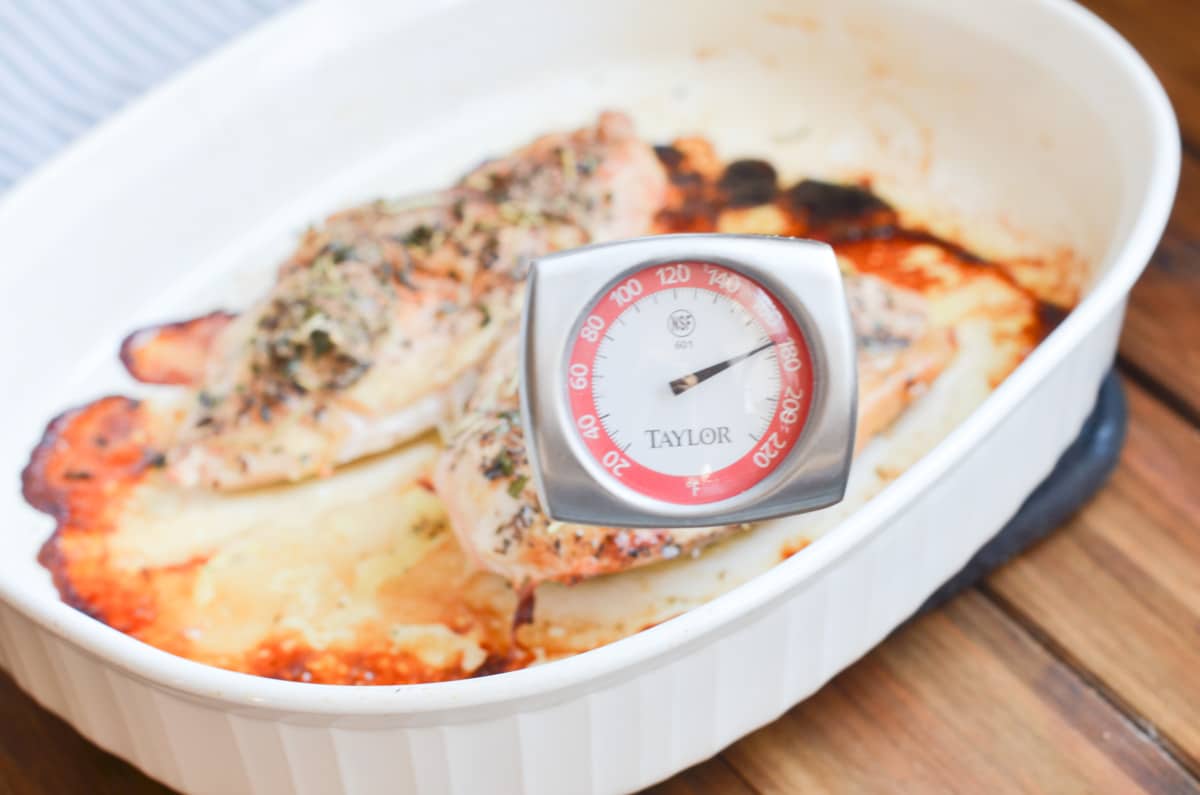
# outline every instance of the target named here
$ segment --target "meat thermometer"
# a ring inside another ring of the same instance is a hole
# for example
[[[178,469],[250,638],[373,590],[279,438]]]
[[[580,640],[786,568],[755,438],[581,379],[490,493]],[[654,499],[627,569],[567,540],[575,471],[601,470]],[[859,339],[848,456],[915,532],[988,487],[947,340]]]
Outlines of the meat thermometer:
[[[531,264],[522,322],[521,409],[529,456],[544,510],[555,520],[608,526],[681,527],[732,524],[813,510],[836,503],[843,497],[854,443],[857,392],[854,336],[839,270],[831,247],[813,241],[748,235],[686,234],[657,236],[585,247],[540,258]]]

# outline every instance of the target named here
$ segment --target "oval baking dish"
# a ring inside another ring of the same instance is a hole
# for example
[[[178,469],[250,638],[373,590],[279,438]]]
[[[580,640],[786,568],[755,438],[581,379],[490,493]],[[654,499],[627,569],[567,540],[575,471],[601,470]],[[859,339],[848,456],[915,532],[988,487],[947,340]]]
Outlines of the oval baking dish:
[[[250,34],[114,119],[14,191],[0,206],[0,230],[10,251],[2,282],[11,307],[2,317],[9,388],[2,399],[5,534],[0,535],[0,661],[35,698],[101,745],[174,787],[191,792],[607,792],[637,789],[705,758],[804,698],[887,635],[1009,518],[1076,434],[1113,359],[1127,293],[1153,251],[1170,209],[1178,172],[1178,133],[1167,99],[1146,65],[1123,40],[1088,12],[1061,0],[950,4],[927,0],[751,0],[742,3],[414,2],[355,1],[306,4]],[[830,180],[870,176],[874,187],[919,221],[989,255],[1014,258],[1070,251],[1090,264],[1083,300],[1060,327],[961,425],[884,491],[806,549],[738,588],[662,625],[569,659],[491,677],[399,688],[319,686],[259,678],[199,665],[141,644],[62,604],[35,557],[50,525],[21,501],[15,480],[52,408],[123,388],[110,353],[147,309],[219,281],[241,291],[239,264],[270,255],[303,222],[362,195],[442,183],[474,157],[586,119],[605,106],[629,110],[651,141],[695,130],[714,137],[723,152],[764,154]]]

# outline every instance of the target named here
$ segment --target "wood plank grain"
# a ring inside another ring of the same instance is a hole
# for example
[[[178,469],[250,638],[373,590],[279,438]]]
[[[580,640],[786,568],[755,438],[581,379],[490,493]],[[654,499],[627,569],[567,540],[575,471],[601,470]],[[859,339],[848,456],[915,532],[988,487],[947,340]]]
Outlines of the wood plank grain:
[[[752,795],[756,793],[735,771],[731,764],[721,756],[716,756],[698,765],[693,766],[662,783],[644,791],[645,795],[707,795],[711,793],[719,793],[723,795]]]
[[[128,764],[92,745],[65,723],[44,710],[22,692],[6,674],[0,673],[0,793],[7,795],[45,795],[49,793],[88,793],[92,795],[169,795],[170,790],[150,779]]]
[[[1150,5],[1141,0],[1085,0],[1084,4],[1117,29],[1139,50],[1167,89],[1180,123],[1185,152],[1177,201],[1162,243],[1142,278],[1133,290],[1120,354],[1140,374],[1171,391],[1173,403],[1184,405],[1190,418],[1200,417],[1200,314],[1194,310],[1200,303],[1200,45],[1196,36],[1200,30],[1200,3],[1193,0],[1160,0]]]
[[[1025,791],[1074,792],[1199,792],[1200,788],[1171,758],[977,591],[963,593],[942,609],[908,625],[817,694],[779,720],[728,749],[724,754],[748,782],[760,792],[1002,792]]]
[[[1120,344],[1121,358],[1139,373],[1170,391],[1176,401],[1185,405],[1193,420],[1200,415],[1200,310],[1200,221],[1200,158],[1184,156],[1178,199],[1163,240],[1144,274],[1132,291],[1125,327]]]
[[[1132,424],[1122,462],[1108,487],[1064,529],[990,577],[987,588],[1020,620],[1045,636],[1063,655],[1156,733],[1192,771],[1200,773],[1200,479],[1200,432],[1140,389],[1129,387]]]
[[[1200,146],[1200,50],[1197,46],[1197,33],[1200,29],[1200,4],[1192,0],[1156,0],[1152,4],[1142,0],[1083,0],[1083,4],[1115,28],[1140,52],[1159,78],[1175,106],[1184,138],[1193,150]]]

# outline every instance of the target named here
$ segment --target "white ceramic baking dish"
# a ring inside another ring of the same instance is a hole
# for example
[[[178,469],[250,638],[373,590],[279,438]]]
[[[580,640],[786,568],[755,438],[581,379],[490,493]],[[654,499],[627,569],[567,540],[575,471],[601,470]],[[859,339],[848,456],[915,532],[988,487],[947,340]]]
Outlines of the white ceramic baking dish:
[[[604,792],[637,789],[702,759],[806,697],[885,636],[1004,523],[1076,433],[1112,360],[1128,291],[1151,254],[1168,214],[1178,173],[1178,135],[1168,101],[1146,65],[1115,33],[1081,8],[1056,0],[989,2],[803,0],[544,2],[360,2],[305,5],[258,30],[119,116],[13,192],[0,207],[5,387],[2,398],[3,531],[0,535],[0,660],[24,688],[94,741],[174,787],[191,792]],[[89,396],[128,387],[110,362],[121,334],[213,281],[236,287],[241,264],[276,257],[303,222],[359,197],[438,185],[482,156],[545,130],[582,123],[602,105],[629,109],[652,139],[695,130],[711,134],[726,154],[763,153],[806,173],[838,178],[870,173],[879,190],[922,219],[996,255],[1074,251],[1095,265],[1081,306],[975,413],[890,487],[817,542],[749,583],[683,616],[601,649],[541,667],[461,682],[390,688],[327,687],[261,679],[194,664],[138,643],[61,604],[34,556],[49,524],[20,501],[15,479],[50,413]]]

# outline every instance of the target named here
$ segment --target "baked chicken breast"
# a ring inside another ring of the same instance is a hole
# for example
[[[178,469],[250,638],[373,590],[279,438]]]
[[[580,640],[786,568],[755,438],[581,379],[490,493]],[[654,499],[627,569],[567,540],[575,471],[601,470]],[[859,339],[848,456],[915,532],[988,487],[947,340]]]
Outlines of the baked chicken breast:
[[[170,474],[182,485],[230,489],[301,479],[411,439],[446,419],[465,396],[475,372],[519,310],[520,286],[531,258],[560,249],[645,233],[664,200],[667,178],[651,147],[636,138],[631,121],[621,113],[604,113],[590,128],[542,137],[506,157],[484,163],[447,190],[416,201],[374,203],[337,214],[306,234],[297,251],[281,266],[271,291],[237,318],[217,326],[201,368],[189,350],[195,380],[185,420],[167,456]],[[129,357],[151,359],[144,337],[127,346]]]
[[[543,512],[533,481],[519,412],[518,337],[514,326],[487,366],[435,469],[433,481],[461,545],[480,566],[503,574],[517,590],[527,592],[546,580],[567,583],[689,554],[724,536],[745,529],[747,525],[680,529],[634,529],[579,525],[551,521]],[[871,276],[851,274],[844,279],[858,344],[859,395],[858,442],[860,447],[888,425],[933,381],[951,359],[955,350],[952,332],[931,323],[926,302],[920,295]]]

